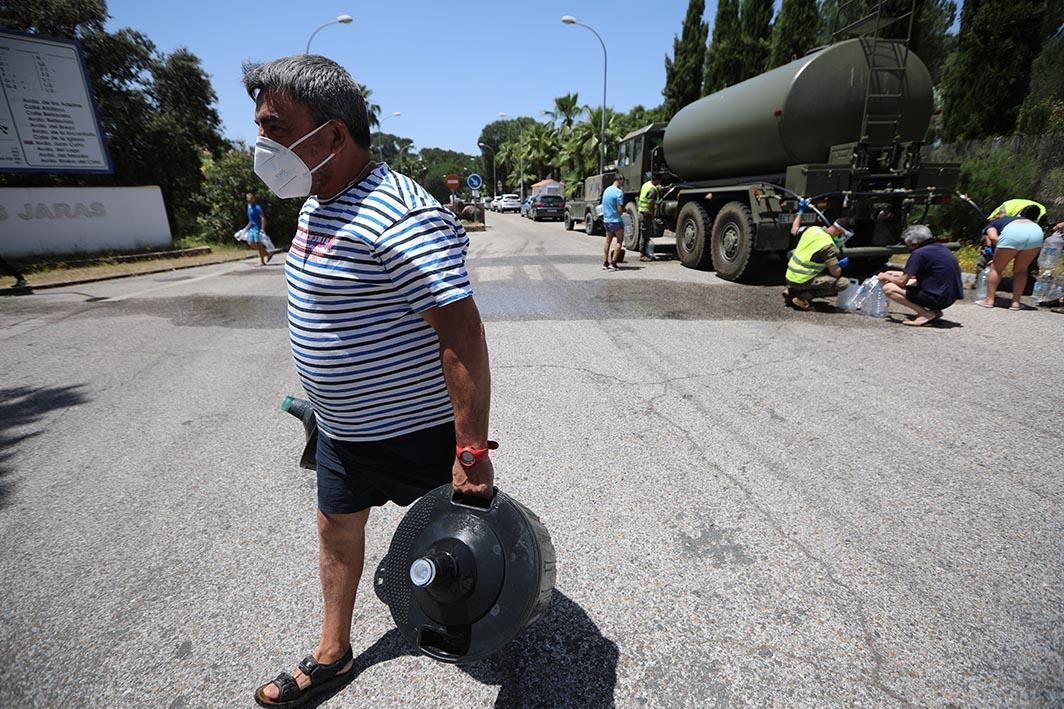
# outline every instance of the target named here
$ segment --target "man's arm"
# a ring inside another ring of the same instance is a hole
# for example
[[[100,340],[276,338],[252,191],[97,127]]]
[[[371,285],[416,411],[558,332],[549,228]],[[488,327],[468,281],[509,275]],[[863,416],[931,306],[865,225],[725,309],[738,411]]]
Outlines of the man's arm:
[[[879,273],[878,277],[881,282],[886,282],[893,283],[899,286],[904,287],[916,284],[916,278],[902,271],[896,270],[890,270]]]
[[[267,232],[267,219],[264,210],[260,208],[260,214],[261,228],[263,232]]]
[[[987,245],[996,246],[999,239],[999,234],[998,230],[994,227],[988,227],[985,232],[985,239],[984,243]]]
[[[797,235],[801,229],[802,211],[797,212],[791,226],[790,234]]]
[[[466,297],[447,305],[422,311],[421,316],[435,331],[439,340],[441,361],[449,394],[455,414],[456,441],[458,446],[471,445],[478,448],[487,448],[491,385],[488,353],[483,325],[478,310],[472,297]],[[459,492],[491,498],[493,491],[493,467],[489,457],[484,457],[472,467],[466,468],[455,459],[452,470],[454,488]]]

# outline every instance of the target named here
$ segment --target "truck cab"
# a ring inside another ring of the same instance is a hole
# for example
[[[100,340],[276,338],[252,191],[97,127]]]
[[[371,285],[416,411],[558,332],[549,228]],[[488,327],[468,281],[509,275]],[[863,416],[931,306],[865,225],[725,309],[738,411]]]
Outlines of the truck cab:
[[[660,149],[663,141],[667,122],[656,122],[631,132],[622,138],[619,148],[616,169],[625,179],[625,188],[626,202],[629,201],[629,193],[637,196],[642,185],[655,170],[661,171],[665,164]]]
[[[601,203],[602,193],[606,186],[613,181],[615,172],[609,171],[601,175],[589,176],[582,181],[576,183],[565,201],[565,211],[563,217],[565,228],[570,231],[580,225],[588,235],[604,234]]]

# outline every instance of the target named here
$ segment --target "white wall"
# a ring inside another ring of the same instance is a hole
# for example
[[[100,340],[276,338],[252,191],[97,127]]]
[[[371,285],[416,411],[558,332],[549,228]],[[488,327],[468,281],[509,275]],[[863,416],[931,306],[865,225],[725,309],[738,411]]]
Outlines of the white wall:
[[[91,253],[106,250],[133,249],[152,247],[168,247],[172,240],[160,189],[156,186],[140,187],[5,188],[0,188],[0,254],[11,257],[44,254]]]

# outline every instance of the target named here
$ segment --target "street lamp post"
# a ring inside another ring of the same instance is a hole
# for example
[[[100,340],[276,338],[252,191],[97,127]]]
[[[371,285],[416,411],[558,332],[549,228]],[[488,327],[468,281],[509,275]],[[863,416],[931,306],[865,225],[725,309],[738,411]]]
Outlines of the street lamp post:
[[[524,179],[523,154],[518,153],[519,161],[519,170],[520,178],[519,189],[521,202],[524,203]],[[505,112],[499,112],[499,118],[509,118],[509,114]]]
[[[392,118],[401,116],[401,112],[397,111],[380,120],[378,124],[379,141],[378,142],[379,156],[382,163],[384,161],[383,152],[383,135],[382,124],[389,119]]]
[[[478,143],[478,146],[491,151],[492,155],[492,164],[493,186],[493,198],[497,198],[497,185],[496,168],[495,149],[484,143]]]
[[[341,14],[335,19],[324,24],[315,29],[308,39],[304,53],[309,55],[310,51],[311,42],[316,34],[322,29],[333,24],[351,24],[353,20],[352,16],[345,14]]]
[[[587,25],[579,22],[572,16],[566,15],[561,18],[562,23],[570,25],[577,25],[586,28],[594,34],[600,43],[602,47],[604,58],[603,93],[599,153],[599,174],[604,173],[605,141],[606,99],[607,73],[607,54],[606,47],[601,37],[594,29]]]

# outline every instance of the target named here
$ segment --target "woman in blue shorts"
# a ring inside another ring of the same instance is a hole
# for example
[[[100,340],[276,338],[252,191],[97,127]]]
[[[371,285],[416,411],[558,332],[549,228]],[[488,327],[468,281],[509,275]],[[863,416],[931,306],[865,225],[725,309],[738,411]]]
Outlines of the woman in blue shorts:
[[[990,308],[994,307],[996,290],[1002,278],[1002,274],[1009,263],[1013,262],[1012,302],[1009,309],[1015,311],[1022,309],[1021,299],[1028,279],[1028,269],[1038,255],[1043,241],[1043,231],[1036,221],[1039,212],[1037,206],[1031,206],[1022,211],[1019,218],[1002,218],[991,223],[985,231],[992,244],[996,245],[988,276],[987,297],[983,300],[975,301],[978,306]]]

